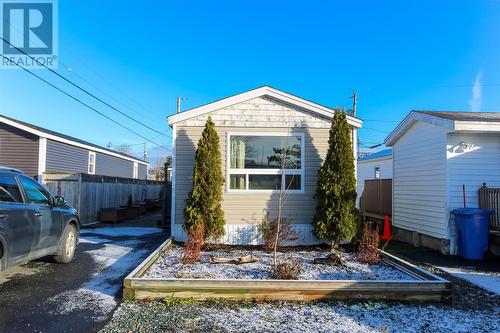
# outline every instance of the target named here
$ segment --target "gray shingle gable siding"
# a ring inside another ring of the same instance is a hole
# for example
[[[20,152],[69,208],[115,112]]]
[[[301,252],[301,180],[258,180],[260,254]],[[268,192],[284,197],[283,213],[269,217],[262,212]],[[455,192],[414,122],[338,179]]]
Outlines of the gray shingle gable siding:
[[[0,122],[0,165],[3,166],[15,168],[20,170],[33,177],[37,175],[38,171],[38,148],[39,150],[38,136],[26,132],[6,124]]]

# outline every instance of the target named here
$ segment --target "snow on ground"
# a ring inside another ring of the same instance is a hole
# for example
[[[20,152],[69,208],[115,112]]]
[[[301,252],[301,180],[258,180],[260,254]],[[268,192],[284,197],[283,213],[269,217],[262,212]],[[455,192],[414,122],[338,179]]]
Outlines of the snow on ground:
[[[245,332],[251,333],[268,332],[325,332],[365,333],[386,332],[452,332],[456,333],[477,332],[500,332],[500,312],[498,308],[490,311],[467,310],[454,308],[444,305],[418,305],[378,303],[373,302],[354,304],[348,304],[339,302],[323,303],[261,303],[246,305],[209,305],[201,303],[185,304],[166,304],[158,301],[149,303],[124,303],[115,313],[111,322],[103,329],[102,333],[127,332]]]
[[[145,227],[102,227],[100,228],[96,228],[82,229],[80,232],[81,237],[85,237],[86,235],[93,234],[98,234],[100,238],[102,234],[104,236],[116,237],[125,236],[127,237],[140,236],[157,233],[161,232],[161,229],[157,228]]]
[[[70,290],[55,296],[48,301],[55,305],[54,312],[62,314],[87,309],[93,309],[97,320],[103,320],[117,305],[115,298],[121,287],[123,275],[138,265],[140,261],[151,249],[147,248],[141,249],[142,241],[135,237],[162,232],[162,229],[154,228],[116,227],[112,228],[105,228],[85,229],[80,232],[80,244],[89,244],[89,249],[83,251],[91,256],[96,264],[96,269],[92,274],[92,279],[75,290]],[[111,240],[110,237],[127,237],[127,239]]]
[[[473,284],[486,290],[500,295],[500,273],[494,272],[484,272],[473,269],[450,267],[438,266],[434,266],[454,276],[465,280]]]
[[[146,273],[144,277],[149,278],[167,278],[184,277],[218,279],[273,279],[271,268],[273,255],[262,251],[238,250],[232,249],[202,252],[200,260],[192,265],[184,265],[178,262],[182,255],[182,247],[174,246],[172,250],[163,253],[161,257]],[[349,267],[345,268],[334,266],[313,264],[312,260],[317,257],[324,257],[329,253],[325,251],[300,251],[294,252],[281,253],[279,258],[299,257],[303,259],[302,271],[299,279],[306,280],[408,280],[413,278],[385,264],[375,265],[369,265],[361,263],[355,260],[355,254],[342,254]],[[213,264],[208,262],[210,257],[216,257],[233,258],[245,256],[251,254],[261,258],[258,262],[239,265],[229,264]]]

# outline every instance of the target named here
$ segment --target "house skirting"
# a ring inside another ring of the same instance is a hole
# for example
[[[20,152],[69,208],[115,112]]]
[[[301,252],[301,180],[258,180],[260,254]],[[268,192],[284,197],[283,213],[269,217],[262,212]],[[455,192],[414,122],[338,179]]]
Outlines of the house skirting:
[[[258,225],[248,225],[226,224],[225,227],[225,234],[221,240],[221,243],[235,245],[257,245],[262,244],[262,239],[258,231]],[[312,245],[321,243],[312,233],[312,224],[293,224],[293,226],[300,238],[299,240],[290,245]],[[186,238],[186,234],[181,224],[173,224],[172,236],[175,241],[185,242]]]
[[[450,240],[446,239],[442,239],[420,233],[416,231],[408,230],[397,227],[393,227],[393,239],[396,240],[411,244],[416,247],[424,247],[437,250],[444,254],[450,254]]]

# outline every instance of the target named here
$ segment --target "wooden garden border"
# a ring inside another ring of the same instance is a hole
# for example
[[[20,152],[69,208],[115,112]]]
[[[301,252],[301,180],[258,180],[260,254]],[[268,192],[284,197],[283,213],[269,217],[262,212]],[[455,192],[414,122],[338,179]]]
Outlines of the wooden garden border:
[[[413,277],[416,280],[257,280],[229,279],[225,280],[203,279],[187,279],[167,278],[163,279],[143,278],[144,273],[157,261],[161,254],[172,247],[172,242],[170,238],[162,244],[145,260],[125,278],[123,296],[125,300],[162,299],[166,297],[191,298],[202,300],[213,298],[223,298],[237,300],[249,299],[263,300],[311,301],[325,299],[359,300],[444,301],[448,299],[451,293],[451,283],[440,277],[388,253],[381,251],[385,263]]]

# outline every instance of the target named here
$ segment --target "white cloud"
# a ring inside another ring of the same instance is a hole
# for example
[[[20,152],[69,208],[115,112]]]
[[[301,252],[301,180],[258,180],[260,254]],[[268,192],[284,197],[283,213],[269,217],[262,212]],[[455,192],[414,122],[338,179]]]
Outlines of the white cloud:
[[[472,90],[472,96],[470,100],[469,101],[470,107],[472,112],[478,112],[481,110],[482,96],[482,89],[481,84],[482,74],[482,70],[481,70],[477,73]]]

